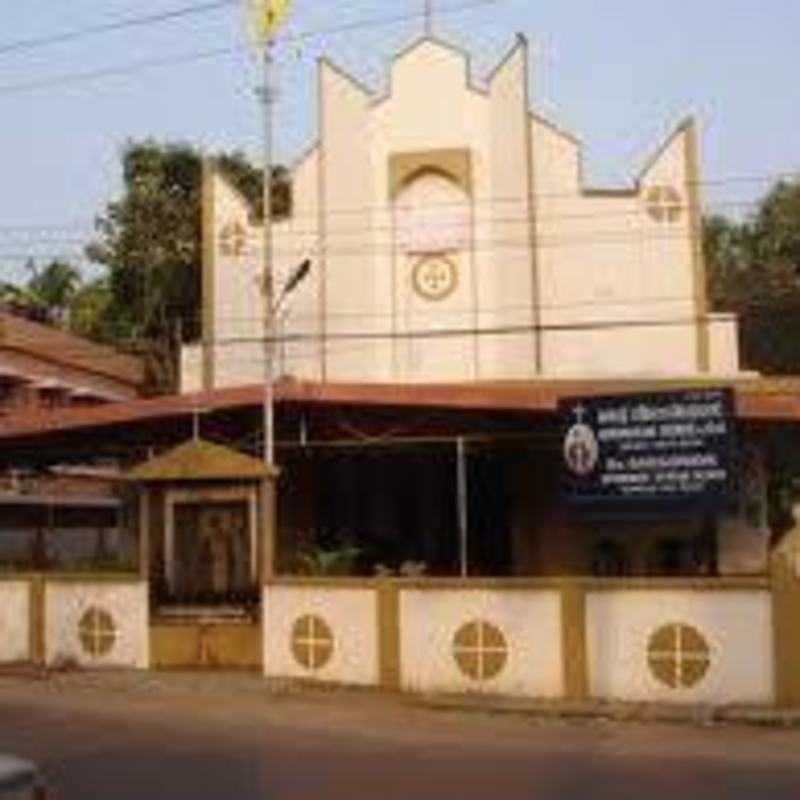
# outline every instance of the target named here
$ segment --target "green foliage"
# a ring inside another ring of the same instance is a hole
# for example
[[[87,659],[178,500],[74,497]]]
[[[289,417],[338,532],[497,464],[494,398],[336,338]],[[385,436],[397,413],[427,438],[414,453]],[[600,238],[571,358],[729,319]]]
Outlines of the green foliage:
[[[361,553],[360,549],[348,545],[335,550],[324,550],[320,548],[315,548],[299,553],[296,558],[296,571],[300,574],[312,576],[344,576],[353,575],[357,561]]]
[[[81,284],[81,276],[77,269],[64,261],[56,260],[52,261],[40,270],[32,259],[26,263],[26,270],[29,274],[29,279],[25,285],[3,284],[0,288],[0,302],[17,311],[38,319],[61,325],[67,325],[72,302]]]
[[[42,305],[65,313],[70,306],[81,281],[81,275],[75,267],[65,262],[57,260],[51,262],[43,270],[37,270],[32,262],[28,262],[31,276],[27,286],[28,291],[40,301]]]
[[[719,216],[706,218],[704,228],[704,246],[709,279],[709,294],[713,310],[731,312],[738,315],[740,323],[740,342],[743,366],[768,374],[800,374],[800,182],[779,182],[761,202],[755,216],[742,222]]]
[[[91,260],[107,267],[106,281],[83,299],[79,327],[106,341],[125,344],[144,357],[153,391],[174,391],[177,381],[177,364],[180,344],[200,337],[202,227],[201,222],[202,155],[197,149],[185,144],[160,144],[150,140],[130,143],[123,154],[123,196],[110,204],[96,222],[97,238],[86,251]],[[219,169],[253,205],[253,215],[257,217],[261,209],[262,176],[241,153],[219,155]],[[285,171],[276,168],[274,216],[282,216],[290,211],[286,199],[290,193]]]
[[[104,279],[97,279],[81,286],[76,293],[71,304],[70,317],[70,328],[76,334],[98,342],[114,343],[123,338],[122,331],[114,331],[114,320],[111,307],[112,297],[108,281]]]

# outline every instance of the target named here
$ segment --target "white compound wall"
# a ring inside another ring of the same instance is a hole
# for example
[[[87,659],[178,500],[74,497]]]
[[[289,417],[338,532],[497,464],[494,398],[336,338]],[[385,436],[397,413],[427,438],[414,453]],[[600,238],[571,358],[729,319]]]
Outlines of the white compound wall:
[[[768,703],[774,700],[773,634],[770,593],[766,591],[693,591],[692,590],[592,591],[586,598],[587,651],[590,693],[595,698],[642,702],[701,703]],[[671,687],[657,677],[649,663],[654,634],[666,626],[683,626],[699,633],[704,643],[702,649],[684,640],[658,648],[658,658],[667,660],[676,685]],[[679,678],[684,664],[687,676],[692,672],[691,659],[704,661],[706,671],[701,679],[691,685]]]
[[[307,586],[268,586],[263,593],[264,654],[264,670],[268,677],[307,679],[353,685],[377,685],[379,680],[376,591],[370,588],[331,588],[311,585]],[[301,652],[313,651],[316,655],[307,663],[302,663],[295,654],[298,643]],[[324,624],[324,628],[317,623],[311,631],[300,622],[310,617]]]
[[[562,696],[563,690],[561,608],[560,593],[554,590],[528,591],[496,591],[475,589],[431,590],[401,590],[400,601],[400,656],[402,688],[410,691],[455,693],[480,691],[492,694],[549,698]],[[460,647],[455,639],[459,631],[473,623],[489,625],[501,634],[502,642],[484,634],[483,640]],[[472,659],[473,664],[484,656],[483,669],[479,667],[477,676],[467,674],[456,659],[456,651],[468,654],[473,649],[479,651]],[[493,675],[498,663],[497,651],[505,651],[502,667]]]
[[[48,582],[45,591],[45,655],[48,665],[64,660],[73,661],[84,667],[110,667],[149,668],[148,583],[139,581],[119,582],[112,581],[82,582],[69,580],[61,582]]]

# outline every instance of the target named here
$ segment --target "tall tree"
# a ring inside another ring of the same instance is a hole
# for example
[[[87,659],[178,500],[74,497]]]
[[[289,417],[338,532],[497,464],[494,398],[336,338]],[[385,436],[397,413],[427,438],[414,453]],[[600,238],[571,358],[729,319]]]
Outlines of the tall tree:
[[[101,312],[106,330],[113,329],[106,338],[126,341],[132,349],[145,357],[153,391],[172,391],[177,384],[177,362],[181,342],[195,340],[200,334],[201,262],[201,200],[202,156],[194,147],[182,144],[160,144],[153,141],[129,143],[123,154],[124,191],[120,200],[110,203],[97,221],[98,238],[86,249],[90,259],[107,267],[108,302]],[[262,213],[262,175],[239,153],[219,155],[217,162],[221,170],[251,203],[256,218]],[[285,170],[278,168],[274,171],[273,215],[278,218],[289,213],[290,191]]]
[[[760,203],[755,214],[747,220],[738,221],[716,216],[705,219],[704,244],[709,276],[709,292],[714,310],[734,312],[739,318],[742,361],[745,367],[769,374],[800,374],[800,181],[777,183]]]
[[[111,344],[124,344],[124,333],[117,329],[111,307],[112,298],[108,280],[103,277],[84,284],[77,291],[73,299],[70,310],[70,329],[78,335],[99,342]]]
[[[81,276],[77,269],[65,261],[56,260],[51,262],[44,268],[40,270],[36,268],[34,262],[29,262],[29,268],[31,275],[27,288],[46,305],[51,308],[62,310],[67,310],[81,282]]]

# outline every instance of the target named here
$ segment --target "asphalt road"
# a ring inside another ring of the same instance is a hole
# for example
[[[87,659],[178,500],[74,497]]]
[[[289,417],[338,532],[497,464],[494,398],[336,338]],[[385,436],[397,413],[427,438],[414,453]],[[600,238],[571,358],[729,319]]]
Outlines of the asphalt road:
[[[693,798],[796,800],[800,797],[800,730],[761,728],[547,721],[474,713],[430,711],[397,698],[358,693],[268,694],[257,680],[239,677],[153,677],[134,682],[84,679],[45,681],[0,677],[0,749],[40,762],[57,798],[119,800],[254,798],[411,799],[566,800],[644,797],[648,800],[689,800]]]

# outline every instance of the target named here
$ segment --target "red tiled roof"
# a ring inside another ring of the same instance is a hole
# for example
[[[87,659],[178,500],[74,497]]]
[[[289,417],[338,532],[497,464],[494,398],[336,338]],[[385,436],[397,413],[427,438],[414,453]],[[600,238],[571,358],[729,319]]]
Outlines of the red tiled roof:
[[[744,419],[783,422],[800,422],[800,378],[781,379],[751,379],[734,382],[699,380],[631,380],[571,381],[553,380],[459,384],[386,384],[320,383],[301,381],[283,381],[275,387],[275,402],[320,405],[346,405],[366,407],[403,407],[436,408],[466,411],[500,411],[538,413],[551,413],[556,410],[559,399],[564,397],[708,387],[726,384],[735,386],[738,412]],[[81,408],[69,408],[56,411],[20,413],[0,420],[0,440],[95,428],[111,427],[186,416],[194,412],[256,407],[263,402],[263,388],[259,384],[184,395],[175,395]]]
[[[0,310],[0,349],[8,349],[28,354],[44,360],[112,378],[137,389],[144,383],[144,368],[141,360],[51,326],[28,320]]]

